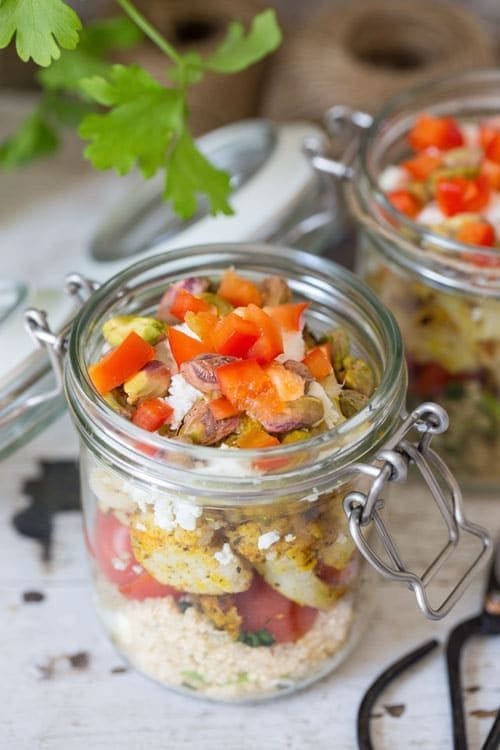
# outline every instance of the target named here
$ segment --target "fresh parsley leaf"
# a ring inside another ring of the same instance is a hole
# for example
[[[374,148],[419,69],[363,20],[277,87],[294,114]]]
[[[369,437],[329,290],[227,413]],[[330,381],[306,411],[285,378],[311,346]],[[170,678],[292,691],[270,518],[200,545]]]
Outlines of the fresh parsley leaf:
[[[81,22],[74,10],[61,0],[0,0],[0,49],[6,47],[15,34],[16,40],[16,48],[19,56],[24,62],[32,58],[39,66],[48,66],[52,60],[60,57],[60,47],[67,49],[73,49],[77,46],[81,27]]]
[[[197,52],[188,52],[180,57],[180,64],[168,70],[169,78],[181,88],[197,83],[204,77],[204,63],[202,58]]]
[[[199,150],[188,131],[184,130],[169,153],[168,157],[166,183],[164,194],[165,198],[172,201],[174,210],[180,217],[186,219],[193,215],[197,207],[197,198],[200,193],[207,196],[212,214],[222,213],[228,215],[233,213],[228,200],[231,188],[229,174],[213,166]]]
[[[278,24],[275,11],[270,8],[258,14],[253,20],[249,33],[245,38],[243,25],[238,22],[232,23],[229,27],[227,35],[225,39],[211,57],[205,61],[206,69],[219,73],[234,73],[242,70],[257,62],[270,53],[277,49],[282,39],[281,31]]]
[[[81,93],[80,82],[84,78],[108,75],[111,66],[106,61],[106,56],[112,49],[126,49],[136,44],[142,38],[142,34],[133,23],[124,17],[117,17],[93,23],[85,27],[81,34],[80,44],[77,49],[63,52],[58,60],[54,61],[49,67],[39,71],[37,78],[45,89],[67,91]]]
[[[33,160],[56,150],[59,141],[57,133],[44,117],[41,110],[37,110],[25,120],[15,134],[5,140],[0,146],[0,168],[10,169],[22,166]]]
[[[257,631],[242,632],[237,640],[253,648],[263,646],[269,647],[275,643],[275,639],[271,632],[265,628],[263,628]]]
[[[184,114],[184,97],[178,90],[165,88],[143,69],[135,65],[130,66],[114,65],[108,79],[98,77],[82,80],[82,89],[98,103],[112,107],[107,114],[90,114],[83,120],[79,131],[82,137],[93,142],[85,149],[85,155],[98,170],[113,168],[119,175],[127,174],[137,163],[145,177],[152,177],[159,168],[165,164],[167,149],[175,133],[182,131]]]

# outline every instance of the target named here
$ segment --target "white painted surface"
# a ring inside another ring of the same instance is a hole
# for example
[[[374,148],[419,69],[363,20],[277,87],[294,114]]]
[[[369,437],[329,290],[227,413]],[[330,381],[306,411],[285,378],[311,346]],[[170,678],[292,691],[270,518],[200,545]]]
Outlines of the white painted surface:
[[[57,515],[52,566],[42,564],[37,544],[16,534],[11,524],[12,515],[27,503],[20,490],[25,479],[37,476],[39,460],[77,457],[77,442],[66,416],[28,446],[0,464],[0,748],[7,750],[259,750],[351,750],[355,748],[355,717],[360,698],[371,681],[388,664],[433,635],[443,640],[451,625],[476,612],[480,605],[482,581],[477,579],[453,614],[443,623],[428,623],[417,611],[411,594],[403,588],[380,581],[377,588],[378,606],[364,638],[349,659],[331,676],[302,693],[263,705],[232,706],[207,703],[175,695],[131,671],[112,674],[112,669],[123,664],[101,629],[94,613],[78,512]],[[0,246],[2,275],[29,277],[48,282],[59,281],[83,246],[98,218],[125,187],[111,175],[96,177],[77,161],[71,166],[72,184],[68,174],[61,178],[68,164],[59,160],[49,169],[41,164],[24,174],[2,179],[0,186]],[[446,678],[442,653],[428,658],[420,667],[384,695],[372,725],[376,750],[449,750],[451,743]],[[394,492],[394,526],[402,536],[401,546],[413,545],[412,560],[422,563],[442,540],[419,490],[411,488]],[[474,641],[465,658],[465,686],[480,686],[480,690],[468,694],[466,711],[496,709],[500,703],[500,638]],[[495,532],[500,528],[500,503],[498,498],[476,497],[468,502],[469,515]],[[90,668],[78,672],[61,658],[51,679],[44,679],[39,668],[52,658],[83,651],[90,652]],[[478,747],[488,731],[492,719],[469,718],[471,747]],[[47,598],[41,603],[23,604],[22,595],[25,590],[41,590]],[[389,716],[382,705],[398,703],[407,707],[400,719]],[[458,561],[440,579],[440,592],[458,575]],[[35,184],[44,189],[43,200],[35,190]]]

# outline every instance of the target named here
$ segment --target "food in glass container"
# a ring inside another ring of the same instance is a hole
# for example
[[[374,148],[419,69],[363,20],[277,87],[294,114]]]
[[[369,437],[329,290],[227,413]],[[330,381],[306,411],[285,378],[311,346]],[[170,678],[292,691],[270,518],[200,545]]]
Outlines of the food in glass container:
[[[198,504],[196,497],[151,493],[89,454],[84,454],[84,474],[89,476],[87,532],[89,554],[93,560],[101,615],[118,646],[135,666],[164,683],[212,697],[230,699],[262,697],[306,682],[329,670],[350,636],[360,568],[342,506],[346,482],[336,491],[315,491],[297,499],[284,490],[283,500],[270,506]],[[88,367],[93,385],[113,410],[142,430],[187,444],[213,447],[215,451],[264,449],[301,443],[343,423],[365,408],[377,385],[370,363],[352,351],[348,333],[340,326],[316,336],[305,323],[308,301],[294,301],[285,278],[270,276],[257,283],[229,268],[217,282],[205,277],[189,277],[167,287],[155,315],[118,315],[107,320],[101,328],[108,350]],[[251,467],[256,476],[286,469],[288,458],[256,458]]]

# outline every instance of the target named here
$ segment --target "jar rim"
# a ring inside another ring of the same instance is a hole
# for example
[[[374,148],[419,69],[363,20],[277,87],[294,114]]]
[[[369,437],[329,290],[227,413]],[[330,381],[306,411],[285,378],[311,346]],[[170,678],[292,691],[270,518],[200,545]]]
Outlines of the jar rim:
[[[65,378],[67,400],[82,437],[86,440],[96,439],[96,430],[102,430],[106,437],[101,449],[118,460],[121,440],[133,452],[136,463],[142,466],[142,474],[160,481],[166,466],[164,460],[143,453],[153,450],[175,454],[176,460],[210,461],[215,459],[225,465],[243,458],[249,462],[283,459],[291,460],[307,451],[314,455],[318,452],[332,470],[342,470],[372,449],[375,435],[380,442],[387,437],[401,411],[406,389],[406,375],[400,331],[392,315],[366,286],[346,269],[328,260],[298,250],[261,244],[235,243],[213,244],[184,248],[143,260],[129,267],[100,287],[82,309],[76,319],[71,332]],[[264,449],[227,449],[187,444],[144,431],[119,415],[97,394],[90,381],[84,359],[84,349],[90,335],[96,332],[99,320],[110,299],[128,298],[135,290],[130,284],[139,277],[164,267],[179,274],[189,268],[191,273],[211,275],[198,264],[203,261],[211,267],[216,264],[221,270],[229,265],[237,265],[239,260],[244,273],[249,267],[267,270],[267,274],[290,268],[300,268],[304,275],[303,285],[321,282],[322,288],[330,291],[342,289],[355,304],[363,304],[366,321],[377,327],[385,350],[386,361],[375,393],[363,410],[336,428],[299,443]],[[231,477],[228,483],[233,493],[235,480],[240,491],[247,485],[255,485],[255,475]],[[334,461],[323,455],[336,440],[339,448],[333,451]],[[307,471],[310,486],[318,484],[317,471]],[[256,476],[261,477],[283,478],[289,475],[280,471]],[[371,428],[361,431],[368,420],[373,421]],[[88,419],[94,429],[90,432],[84,425]],[[193,472],[200,479],[202,472]],[[184,477],[190,472],[180,470]]]
[[[406,133],[421,109],[452,115],[457,114],[456,105],[461,102],[454,100],[449,101],[443,96],[455,87],[480,85],[492,86],[500,84],[500,71],[493,69],[483,69],[434,79],[427,83],[415,86],[390,98],[375,115],[370,126],[363,133],[360,142],[353,188],[350,192],[350,199],[355,215],[363,223],[363,215],[366,211],[372,220],[369,225],[376,231],[375,223],[385,238],[393,242],[406,257],[400,263],[419,273],[428,265],[435,266],[434,273],[424,275],[439,286],[495,297],[500,296],[500,267],[487,264],[499,260],[499,248],[490,248],[462,243],[440,234],[402,214],[390,202],[380,187],[378,177],[372,168],[371,159],[373,148],[380,133],[385,136],[395,124],[392,119],[408,110],[404,123]],[[484,261],[484,267],[478,265],[471,255]],[[434,101],[432,97],[444,94]],[[416,102],[423,103],[415,109]]]

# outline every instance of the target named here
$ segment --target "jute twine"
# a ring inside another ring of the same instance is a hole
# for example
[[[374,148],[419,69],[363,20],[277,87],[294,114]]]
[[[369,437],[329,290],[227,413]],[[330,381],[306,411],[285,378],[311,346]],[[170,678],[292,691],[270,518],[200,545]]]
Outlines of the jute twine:
[[[251,20],[264,6],[257,0],[138,0],[137,5],[179,52],[183,53],[192,50],[207,56],[224,38],[229,24],[236,20],[243,22],[247,29]],[[206,132],[227,123],[256,114],[268,61],[267,60],[237,74],[225,75],[207,74],[199,84],[192,86],[189,94],[190,118],[191,126],[195,134]],[[164,79],[166,70],[165,57],[150,44],[145,43],[130,54],[130,58],[142,64],[158,77]]]
[[[444,2],[429,0],[410,2],[403,0],[351,0],[341,7],[333,8],[287,35],[286,43],[274,60],[264,94],[261,113],[274,119],[285,120],[299,118],[320,120],[328,107],[340,103],[372,112],[377,110],[388,97],[425,80],[473,68],[488,67],[496,62],[493,41],[478,19],[465,10]]]

